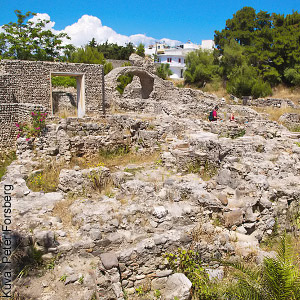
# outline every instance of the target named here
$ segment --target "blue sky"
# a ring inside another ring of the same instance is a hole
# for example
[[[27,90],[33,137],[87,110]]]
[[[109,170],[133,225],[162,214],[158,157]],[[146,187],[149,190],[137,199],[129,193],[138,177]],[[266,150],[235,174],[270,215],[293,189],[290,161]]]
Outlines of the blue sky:
[[[292,0],[281,1],[275,0],[260,1],[256,0],[243,1],[239,0],[214,1],[180,0],[167,1],[161,0],[150,0],[146,1],[136,0],[127,1],[123,0],[114,0],[116,1],[102,0],[95,1],[87,0],[75,0],[71,1],[63,0],[51,0],[47,1],[37,0],[16,0],[6,1],[0,0],[0,26],[11,21],[16,21],[14,10],[19,9],[24,13],[29,11],[48,14],[54,23],[53,29],[58,30],[64,30],[66,26],[69,26],[75,23],[84,15],[94,16],[101,20],[101,24],[95,19],[85,19],[76,26],[70,30],[71,34],[77,34],[77,44],[84,41],[84,37],[89,38],[96,30],[97,26],[106,26],[110,28],[117,34],[124,36],[129,36],[139,34],[156,39],[167,38],[184,42],[188,40],[198,43],[205,39],[213,39],[214,30],[220,30],[225,27],[225,23],[227,19],[232,17],[235,12],[245,6],[250,6],[258,10],[287,14],[292,13],[292,10],[300,10],[300,1]],[[104,27],[98,33],[99,39],[105,30],[105,36],[113,33],[108,28]],[[83,26],[87,26],[85,31],[78,30]],[[118,40],[118,36],[111,40],[112,41]]]

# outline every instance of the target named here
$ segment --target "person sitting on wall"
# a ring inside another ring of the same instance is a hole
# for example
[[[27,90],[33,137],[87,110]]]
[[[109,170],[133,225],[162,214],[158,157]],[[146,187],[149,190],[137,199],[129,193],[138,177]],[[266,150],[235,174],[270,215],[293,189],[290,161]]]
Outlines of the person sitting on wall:
[[[218,119],[217,112],[219,108],[218,106],[215,106],[214,110],[210,112],[209,119],[209,121],[217,121]]]

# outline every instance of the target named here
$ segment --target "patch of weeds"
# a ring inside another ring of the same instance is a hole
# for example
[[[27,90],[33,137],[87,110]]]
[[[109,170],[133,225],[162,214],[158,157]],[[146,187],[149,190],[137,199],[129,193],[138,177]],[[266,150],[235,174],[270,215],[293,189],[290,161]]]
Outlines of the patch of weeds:
[[[98,300],[97,295],[95,291],[90,299],[91,300],[97,300],[97,298]]]
[[[113,158],[118,156],[122,156],[129,153],[130,151],[129,146],[127,145],[118,145],[120,146],[111,149],[107,149],[101,148],[99,150],[99,157],[103,157],[104,159],[108,159]]]
[[[158,289],[154,291],[154,296],[156,299],[160,299],[161,294],[160,289],[159,291]]]
[[[231,133],[230,136],[232,139],[237,139],[235,138],[243,137],[245,135],[246,131],[245,129],[242,129],[234,133]]]
[[[213,287],[209,280],[209,277],[203,266],[202,267],[199,253],[192,250],[184,250],[179,248],[176,253],[167,253],[163,256],[167,259],[169,267],[175,272],[183,273],[190,280],[192,284],[192,293],[195,298],[200,299],[218,299],[218,295],[213,289]]]
[[[277,218],[275,218],[275,222],[272,229],[272,233],[264,239],[261,243],[261,247],[266,249],[269,251],[273,250],[278,243],[279,241],[279,226]]]
[[[59,280],[60,281],[65,282],[67,278],[67,274],[66,276],[65,274],[61,276]]]
[[[222,223],[219,217],[216,217],[213,221],[213,225],[216,226],[221,226],[222,224]]]
[[[262,153],[266,151],[265,150],[264,145],[259,145],[257,146],[256,147],[256,152]]]
[[[112,192],[108,192],[104,194],[106,195],[104,196],[107,196],[109,198],[113,198],[115,195],[116,194]]]
[[[91,181],[92,182],[92,186],[93,190],[100,192],[110,183],[110,180],[101,176],[102,174],[96,171],[97,170],[92,170],[88,176],[88,177]]]
[[[78,279],[79,284],[83,284],[84,280],[84,276],[83,275],[79,277],[81,278]]]
[[[296,125],[298,126],[293,126],[287,128],[292,132],[300,132],[300,125]]]
[[[54,257],[46,264],[45,268],[49,270],[53,270],[57,262],[61,255],[60,253],[58,254]]]
[[[0,153],[0,181],[5,174],[7,170],[7,168],[13,161],[17,159],[15,150],[11,152],[6,154],[7,153]]]
[[[203,166],[203,162],[198,161],[196,162],[191,164],[187,166],[187,173],[194,173],[199,174],[199,175],[204,181],[208,181],[217,174],[218,168],[217,166],[212,163],[206,160]]]
[[[124,300],[129,300],[127,291],[123,288],[123,294]]]
[[[159,158],[156,162],[155,160],[155,165],[160,166],[164,165],[163,164],[161,157],[160,160]]]
[[[23,258],[21,263],[20,261],[20,265],[23,265],[23,267],[19,273],[18,272],[17,278],[20,278],[28,276],[31,271],[40,269],[42,266],[43,268],[42,252],[34,247],[33,245],[30,249],[30,250],[27,257],[24,257],[24,261]]]
[[[124,172],[130,173],[134,175],[143,169],[142,167],[138,167],[136,168],[124,168]]]
[[[149,130],[154,130],[155,129],[155,125],[151,123],[150,123],[147,128]]]
[[[62,166],[60,166],[54,163],[45,166],[41,172],[29,176],[26,181],[27,185],[32,191],[36,192],[40,191],[49,192],[53,192],[57,190],[57,188],[59,181],[59,174],[62,168]]]
[[[144,291],[142,286],[140,286],[135,289],[135,290],[137,294],[137,295],[141,296],[144,295],[145,292]]]
[[[296,142],[295,144],[299,147],[300,147],[300,142]]]
[[[137,142],[138,144],[144,146],[144,140],[141,138],[139,138]]]

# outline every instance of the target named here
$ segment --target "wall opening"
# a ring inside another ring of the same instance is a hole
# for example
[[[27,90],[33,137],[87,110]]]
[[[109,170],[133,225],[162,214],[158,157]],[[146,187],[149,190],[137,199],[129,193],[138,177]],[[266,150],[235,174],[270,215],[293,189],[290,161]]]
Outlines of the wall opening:
[[[84,74],[75,73],[55,72],[51,72],[51,91],[50,96],[52,115],[56,115],[62,117],[83,117],[85,114],[85,91]]]
[[[150,95],[153,90],[154,84],[154,78],[142,70],[133,70],[129,69],[119,75],[117,79],[118,85],[117,85],[116,89],[122,94],[126,86],[136,80],[133,79],[135,78],[139,78],[140,90],[141,98],[144,99],[148,99]],[[125,84],[122,92],[119,91],[120,83],[124,82]]]

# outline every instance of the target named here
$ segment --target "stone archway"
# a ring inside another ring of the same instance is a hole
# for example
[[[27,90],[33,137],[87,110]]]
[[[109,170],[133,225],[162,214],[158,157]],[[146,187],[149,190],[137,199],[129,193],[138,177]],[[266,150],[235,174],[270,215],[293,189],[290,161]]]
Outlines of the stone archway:
[[[130,66],[126,67],[122,67],[114,69],[109,73],[105,76],[105,83],[107,92],[107,96],[109,99],[111,95],[116,95],[115,90],[116,86],[118,85],[118,81],[117,80],[121,75],[125,75],[129,73],[133,74],[134,76],[138,76],[140,80],[142,89],[141,91],[142,99],[147,99],[149,98],[154,86],[154,80],[156,76],[152,74],[144,69],[140,67]]]

